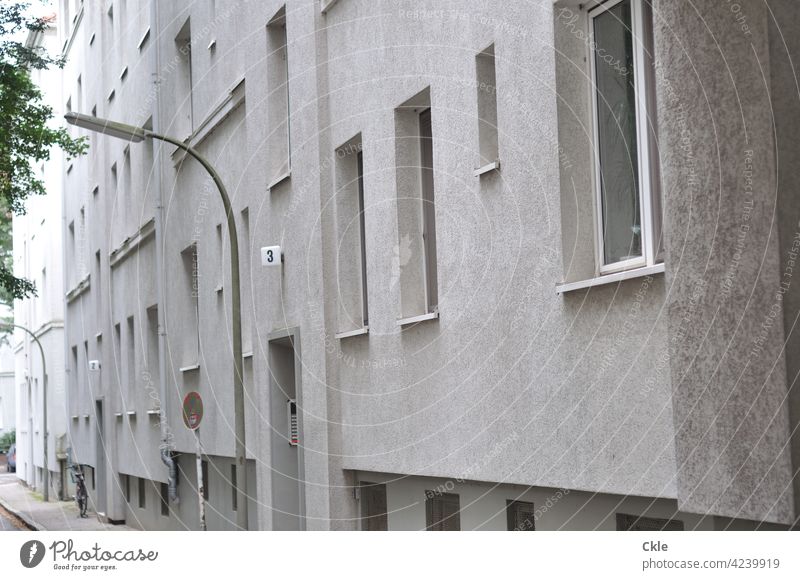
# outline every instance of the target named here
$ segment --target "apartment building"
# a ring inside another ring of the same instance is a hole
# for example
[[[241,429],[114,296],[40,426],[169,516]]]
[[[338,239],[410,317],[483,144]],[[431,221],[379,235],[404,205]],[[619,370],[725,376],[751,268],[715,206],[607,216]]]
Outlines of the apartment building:
[[[7,337],[5,341],[0,342],[0,436],[16,431],[16,393],[15,370],[15,357],[12,348],[10,344],[11,340]]]
[[[45,186],[46,195],[30,197],[26,202],[26,214],[13,216],[14,275],[34,281],[37,295],[14,303],[13,322],[18,326],[11,337],[16,406],[17,454],[17,477],[30,488],[42,493],[47,482],[49,499],[64,498],[66,486],[66,402],[64,356],[64,327],[62,221],[62,176],[65,166],[59,153],[54,150],[50,159],[33,168]],[[59,116],[63,110],[61,99],[61,75],[59,70],[31,71],[32,78],[41,89],[44,102],[53,108],[54,115]],[[50,15],[48,28],[42,32],[28,33],[27,44],[55,54],[60,50],[57,20]]]
[[[336,0],[150,2],[62,0],[65,109],[144,127],[183,140],[210,161],[231,194],[240,252],[249,505],[237,502],[232,374],[230,249],[224,211],[207,172],[178,148],[147,139],[136,143],[88,132],[92,150],[63,173],[68,427],[75,460],[87,466],[92,500],[104,518],[148,529],[197,529],[196,439],[182,423],[181,400],[197,390],[206,404],[199,435],[208,527],[233,530],[238,509],[248,509],[250,529],[298,530],[715,529],[791,526],[797,519],[798,418],[796,321],[800,295],[791,280],[800,210],[795,197],[798,106],[792,63],[797,54],[797,7],[787,0],[745,5],[667,0],[415,2]]]

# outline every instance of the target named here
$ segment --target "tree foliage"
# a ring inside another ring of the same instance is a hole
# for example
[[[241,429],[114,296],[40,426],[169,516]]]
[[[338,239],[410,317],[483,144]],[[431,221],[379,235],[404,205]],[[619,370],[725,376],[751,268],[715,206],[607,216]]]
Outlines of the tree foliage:
[[[53,23],[53,17],[35,18],[28,17],[29,2],[3,2],[0,6],[0,301],[7,303],[36,294],[36,289],[31,281],[14,276],[11,229],[11,216],[25,214],[25,202],[30,196],[46,194],[45,186],[34,170],[34,166],[48,160],[54,148],[61,148],[70,158],[86,152],[87,145],[84,139],[73,139],[65,129],[52,126],[53,109],[45,103],[41,92],[31,79],[30,71],[47,69],[53,66],[63,67],[64,59],[62,55],[55,56],[19,40],[20,34],[44,32]]]

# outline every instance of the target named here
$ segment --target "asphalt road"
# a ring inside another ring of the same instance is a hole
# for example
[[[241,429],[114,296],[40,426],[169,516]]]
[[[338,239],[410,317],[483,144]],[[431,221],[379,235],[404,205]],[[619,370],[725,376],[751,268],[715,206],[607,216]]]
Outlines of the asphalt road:
[[[20,520],[9,513],[0,505],[0,531],[14,531],[27,530],[27,527]],[[4,467],[0,474],[0,486],[7,485],[18,485],[16,482],[16,474],[6,472]]]

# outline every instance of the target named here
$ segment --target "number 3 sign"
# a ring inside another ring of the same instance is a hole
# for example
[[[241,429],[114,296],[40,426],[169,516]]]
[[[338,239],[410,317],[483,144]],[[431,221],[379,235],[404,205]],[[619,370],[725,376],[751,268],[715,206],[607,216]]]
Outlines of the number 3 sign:
[[[282,262],[282,257],[281,246],[269,246],[261,248],[261,260],[263,266],[279,266]]]

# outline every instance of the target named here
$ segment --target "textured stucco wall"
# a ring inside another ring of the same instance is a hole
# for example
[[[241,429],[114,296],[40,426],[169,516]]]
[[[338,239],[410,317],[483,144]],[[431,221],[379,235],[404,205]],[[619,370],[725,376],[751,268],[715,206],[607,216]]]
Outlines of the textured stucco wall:
[[[443,476],[467,475],[479,479],[675,498],[669,375],[665,362],[666,322],[661,314],[664,292],[662,277],[558,296],[554,286],[563,280],[555,69],[552,2],[508,2],[499,11],[495,2],[462,3],[370,3],[351,0],[337,4],[327,17],[331,148],[362,132],[367,221],[370,334],[332,343],[338,360],[333,391],[342,406],[342,463],[347,468]],[[402,259],[396,219],[395,109],[429,85],[433,118],[440,318],[400,331],[401,301],[392,260]],[[495,41],[501,172],[475,179],[471,171],[479,163],[475,55]],[[327,204],[321,219],[335,231],[333,204]],[[336,292],[325,297],[328,308],[336,308]]]
[[[655,1],[655,46],[657,62],[658,110],[667,253],[668,311],[670,323],[670,360],[677,450],[679,507],[684,510],[788,523],[793,519],[783,343],[778,236],[774,136],[769,100],[770,65],[767,6],[755,3],[737,5],[748,26],[746,31],[729,3],[708,1],[692,3]]]

